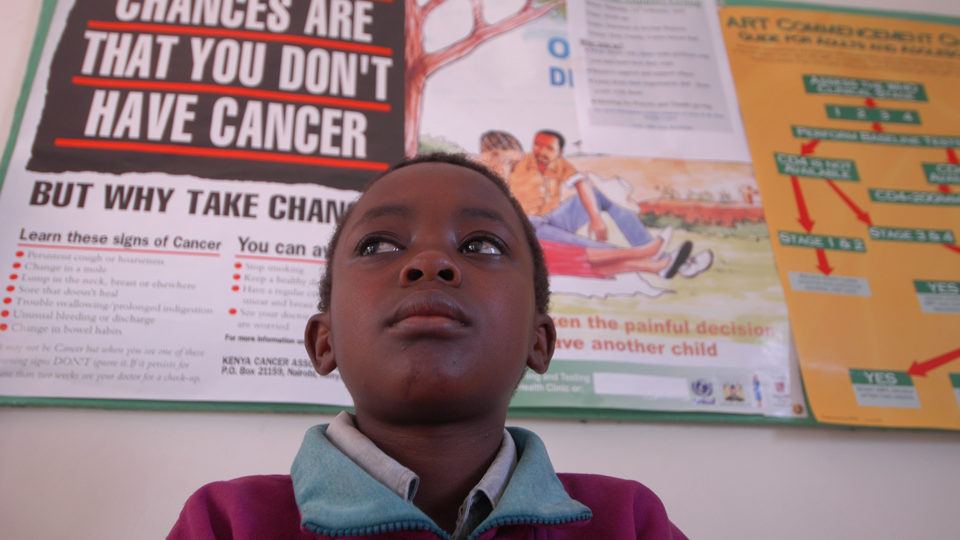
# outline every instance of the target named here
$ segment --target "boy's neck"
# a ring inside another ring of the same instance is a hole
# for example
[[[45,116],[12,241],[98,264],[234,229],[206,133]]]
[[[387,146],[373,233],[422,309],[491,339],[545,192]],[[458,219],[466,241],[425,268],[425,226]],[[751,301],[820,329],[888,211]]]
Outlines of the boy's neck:
[[[435,521],[443,529],[451,533],[455,528],[460,507],[467,495],[482,478],[498,453],[502,441],[505,418],[482,419],[476,422],[443,424],[401,425],[388,424],[366,416],[358,411],[355,418],[357,428],[384,452],[418,475],[420,482],[414,501],[415,505]]]

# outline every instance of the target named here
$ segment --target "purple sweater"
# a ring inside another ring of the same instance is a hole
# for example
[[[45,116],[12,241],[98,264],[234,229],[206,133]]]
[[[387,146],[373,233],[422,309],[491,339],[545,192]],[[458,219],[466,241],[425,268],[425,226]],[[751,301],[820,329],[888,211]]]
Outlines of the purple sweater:
[[[168,538],[176,539],[325,539],[334,537],[416,539],[450,538],[424,514],[365,473],[324,438],[322,425],[309,431],[290,475],[251,476],[206,485],[190,496]],[[478,526],[470,538],[576,539],[687,539],[668,519],[662,503],[654,493],[638,482],[598,475],[554,473],[541,441],[530,432],[509,427],[521,456],[501,499],[491,516]]]

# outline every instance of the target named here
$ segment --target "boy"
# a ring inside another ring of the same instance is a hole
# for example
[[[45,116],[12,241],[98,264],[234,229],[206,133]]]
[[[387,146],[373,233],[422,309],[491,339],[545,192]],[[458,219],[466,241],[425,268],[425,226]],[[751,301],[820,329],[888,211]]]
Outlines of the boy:
[[[526,368],[545,373],[554,350],[556,331],[548,313],[547,275],[535,233],[503,181],[484,167],[459,156],[431,155],[401,163],[374,181],[342,221],[332,239],[328,269],[321,284],[321,312],[310,319],[306,331],[307,351],[318,372],[325,375],[337,368],[354,401],[355,415],[341,413],[332,423],[310,429],[288,476],[249,477],[206,485],[190,498],[171,534],[171,538],[318,538],[341,537],[433,538],[685,538],[669,521],[657,496],[638,483],[593,475],[555,475],[541,441],[529,431],[504,427],[509,401]]]

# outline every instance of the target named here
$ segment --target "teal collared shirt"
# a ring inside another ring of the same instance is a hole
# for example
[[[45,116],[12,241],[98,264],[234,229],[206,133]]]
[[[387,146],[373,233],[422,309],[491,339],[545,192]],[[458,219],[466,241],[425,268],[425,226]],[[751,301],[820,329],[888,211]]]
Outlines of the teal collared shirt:
[[[357,429],[352,415],[345,411],[338,414],[327,427],[325,435],[330,442],[365,471],[408,502],[413,502],[419,486],[419,476],[382,451],[367,437]],[[490,466],[476,485],[468,494],[460,507],[456,526],[452,536],[454,540],[463,540],[487,517],[498,502],[516,464],[516,446],[508,432],[504,429],[501,445]]]
[[[316,533],[331,536],[368,535],[404,530],[426,530],[446,539],[452,538],[411,502],[372,476],[335,446],[326,436],[327,425],[319,425],[308,430],[291,470],[294,492],[303,527]],[[517,464],[497,503],[492,510],[468,535],[472,539],[492,528],[520,523],[559,524],[588,519],[592,516],[589,508],[569,497],[557,477],[541,440],[531,432],[517,428],[507,428],[516,446]]]

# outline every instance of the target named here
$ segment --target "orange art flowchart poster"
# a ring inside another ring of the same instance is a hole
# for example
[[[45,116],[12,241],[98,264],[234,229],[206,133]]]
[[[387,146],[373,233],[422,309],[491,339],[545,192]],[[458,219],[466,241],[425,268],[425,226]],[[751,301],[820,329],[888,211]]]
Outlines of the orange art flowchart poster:
[[[807,394],[817,420],[833,423],[899,427],[960,429],[960,166],[960,20],[794,6],[782,8],[756,2],[728,2],[721,19],[758,182],[761,188],[778,269],[784,287]]]

